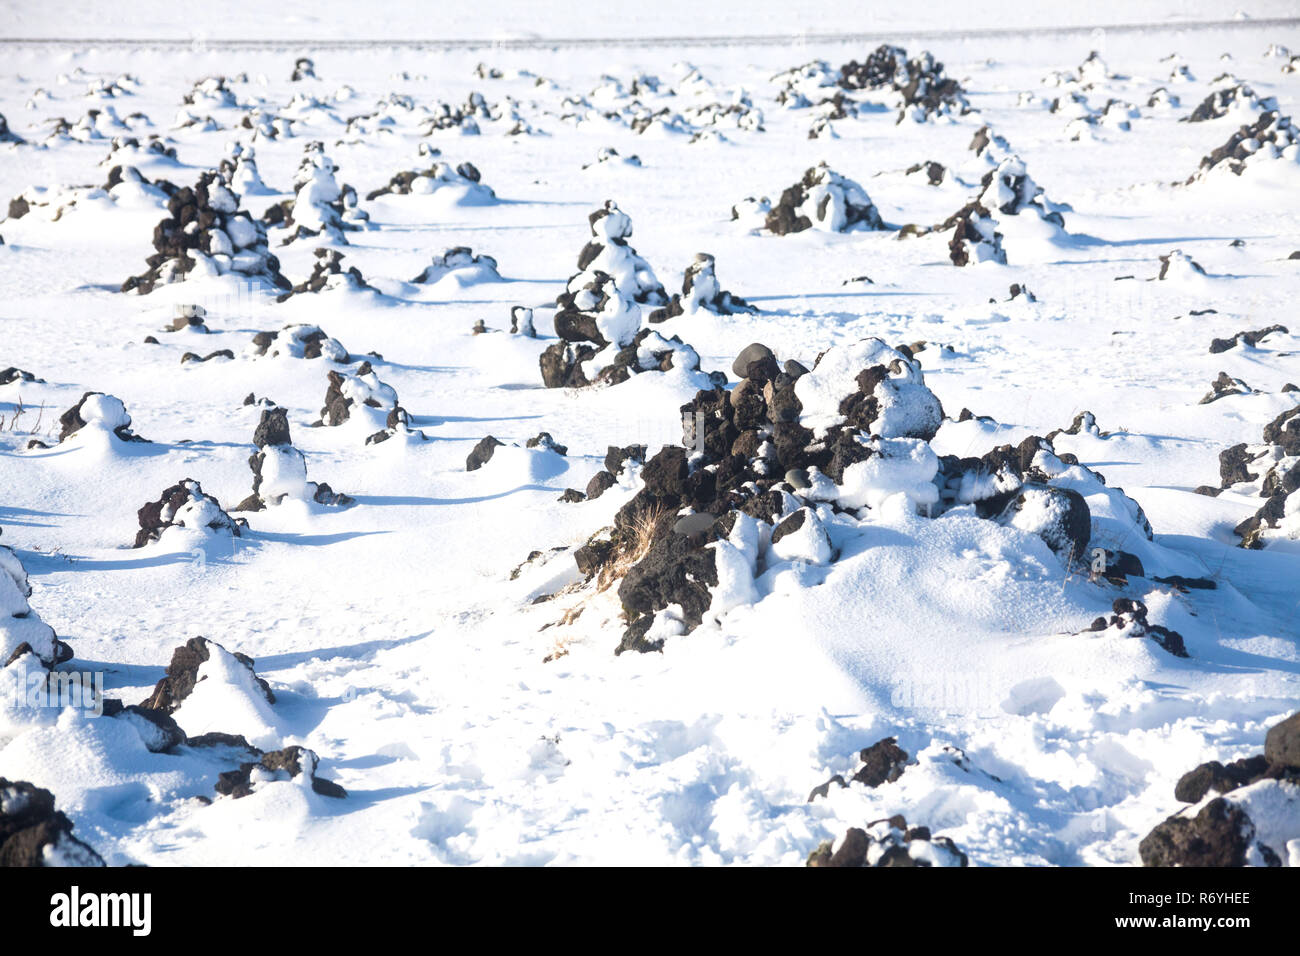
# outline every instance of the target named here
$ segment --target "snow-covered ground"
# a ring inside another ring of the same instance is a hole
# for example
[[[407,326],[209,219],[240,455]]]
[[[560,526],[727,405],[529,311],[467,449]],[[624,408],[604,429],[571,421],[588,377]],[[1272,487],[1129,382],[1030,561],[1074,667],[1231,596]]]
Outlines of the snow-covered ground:
[[[1150,830],[1181,807],[1174,783],[1197,763],[1251,756],[1300,699],[1300,492],[1253,550],[1233,530],[1265,504],[1258,483],[1220,488],[1220,455],[1300,404],[1300,255],[1300,146],[1248,140],[1241,169],[1197,169],[1243,125],[1300,112],[1300,28],[1258,25],[1208,3],[1032,5],[1028,27],[1169,24],[1140,30],[967,36],[993,24],[953,9],[948,38],[918,16],[838,13],[841,4],[760,4],[743,25],[672,2],[627,17],[570,12],[551,22],[468,7],[433,26],[380,14],[361,27],[317,4],[314,20],[249,3],[238,30],[160,9],[153,19],[98,23],[78,3],[5,4],[8,37],[375,39],[875,34],[939,60],[966,100],[920,119],[893,88],[841,90],[838,70],[872,47],[821,40],[670,48],[627,44],[445,49],[87,45],[1,46],[0,111],[22,144],[0,144],[0,200],[25,197],[0,224],[0,364],[32,373],[0,385],[0,529],[18,561],[0,565],[0,666],[22,640],[35,649],[0,672],[0,776],[49,789],[81,838],[112,864],[802,864],[820,842],[895,814],[952,840],[974,865],[1131,865]],[[809,429],[834,423],[862,368],[894,361],[898,422],[925,417],[929,391],[947,416],[923,437],[911,423],[880,426],[868,467],[785,487],[806,522],[770,544],[777,517],[696,552],[718,555],[719,581],[698,627],[674,604],[653,614],[662,652],[614,654],[628,628],[615,586],[586,582],[573,555],[643,490],[637,462],[593,500],[558,501],[602,471],[609,446],[683,444],[681,408],[720,371],[737,390],[736,354],[755,342],[813,372],[794,387]],[[236,734],[263,751],[308,747],[346,799],[312,791],[306,774],[255,768],[248,796],[217,795],[217,778],[250,759],[237,744],[162,746],[154,721],[30,704],[28,677],[62,655],[40,619],[73,651],[56,672],[102,675],[105,696],[133,705],[152,699],[176,648],[207,637],[197,686],[171,714],[183,735]],[[1054,488],[1078,491],[1092,515],[1087,555],[1054,548],[1058,495],[993,518],[937,494],[938,456],[973,457],[1069,426],[1085,410],[1099,427],[1057,436],[1035,462]],[[592,324],[613,344],[584,367],[591,378],[640,327],[681,338],[626,359],[649,370],[590,387],[544,387],[538,357],[556,342],[556,296],[584,294],[578,255],[593,236],[619,288]],[[116,165],[186,188],[242,150],[225,194],[205,193],[203,260],[179,283],[153,243],[169,199],[161,186],[109,174]],[[776,236],[746,198],[771,202],[821,162],[862,189],[884,229],[848,229],[840,192],[800,207],[816,227]],[[700,251],[714,256],[719,285],[759,311],[691,311],[651,324],[654,277],[672,295]],[[1300,863],[1295,786],[1267,783],[1257,823],[1284,862]],[[887,736],[909,755],[898,779],[808,794]],[[954,226],[917,236],[981,197],[990,241],[968,240],[969,266],[950,260]],[[1185,658],[1130,625],[1087,630],[1126,597],[1185,643]],[[1136,555],[1144,570],[1117,584],[1092,571],[1094,548]],[[201,484],[159,508],[174,524],[150,535],[136,513],[187,478]],[[1244,85],[1221,117],[1184,122],[1212,91]],[[292,446],[253,433],[271,406],[285,408]],[[639,266],[620,252],[606,200],[630,218]],[[321,247],[342,253],[337,279],[309,284]],[[1285,330],[1211,354],[1211,341],[1278,324]],[[81,425],[61,441],[59,416],[92,390]],[[538,338],[511,332],[513,307],[531,307]],[[465,460],[486,435],[505,443],[474,471]],[[369,198],[402,171],[430,171],[406,187]],[[1249,6],[1253,20],[1295,13],[1288,2]],[[1246,384],[1203,404],[1220,372]],[[315,75],[291,81],[297,57],[311,57]],[[544,431],[568,453],[526,444]],[[352,499],[321,504],[316,482]]]

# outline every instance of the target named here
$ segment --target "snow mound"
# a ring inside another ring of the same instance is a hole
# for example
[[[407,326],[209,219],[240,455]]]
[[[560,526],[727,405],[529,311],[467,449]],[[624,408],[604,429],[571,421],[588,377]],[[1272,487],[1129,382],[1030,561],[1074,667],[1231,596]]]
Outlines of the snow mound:
[[[485,283],[502,281],[495,258],[487,255],[475,255],[471,247],[459,246],[447,250],[443,254],[434,256],[432,262],[416,277],[412,279],[412,283],[436,285],[450,279],[450,285],[460,288],[465,288]]]
[[[0,544],[0,669],[21,661],[26,654],[33,654],[42,667],[49,668],[72,657],[72,650],[59,639],[51,627],[44,623],[30,606],[28,600],[32,593],[27,574],[20,560],[11,548]]]

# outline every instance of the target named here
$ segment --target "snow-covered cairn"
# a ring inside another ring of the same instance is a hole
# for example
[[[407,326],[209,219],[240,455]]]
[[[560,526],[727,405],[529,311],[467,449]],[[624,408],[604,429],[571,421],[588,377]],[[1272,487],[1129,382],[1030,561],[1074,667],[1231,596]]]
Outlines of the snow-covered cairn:
[[[1093,520],[1088,498],[1106,502],[1104,520],[1118,522],[1118,532],[1151,542],[1151,530],[1138,505],[1040,436],[992,449],[981,458],[941,457],[929,446],[945,416],[909,349],[870,338],[827,349],[809,369],[794,360],[781,363],[769,348],[756,342],[739,353],[731,369],[741,380],[729,391],[720,387],[703,390],[682,407],[683,445],[664,447],[639,469],[641,488],[617,513],[612,528],[602,529],[573,554],[579,569],[588,579],[615,580],[627,626],[617,651],[659,649],[666,639],[689,632],[710,615],[758,600],[754,577],[787,561],[823,566],[837,560],[828,525],[869,523],[875,509],[904,508],[932,518],[954,507],[970,508],[976,516],[1039,538],[1069,567],[1087,559]]]
[[[388,184],[368,193],[366,199],[370,201],[385,195],[429,195],[442,192],[449,196],[459,205],[488,205],[496,202],[496,196],[493,190],[481,181],[481,173],[473,164],[466,162],[453,167],[450,163],[438,161],[425,170],[415,170],[399,172],[393,176]]]
[[[582,387],[598,383],[619,384],[635,374],[646,371],[666,371],[671,368],[699,371],[699,355],[677,336],[666,338],[649,329],[640,329],[640,307],[623,293],[612,277],[600,271],[584,273],[572,280],[587,279],[586,285],[561,294],[554,322],[556,332],[562,340],[547,348],[538,359],[544,384],[548,387]]]
[[[263,217],[267,225],[282,226],[292,231],[283,244],[302,238],[319,236],[338,244],[348,244],[344,232],[359,230],[368,216],[358,208],[356,191],[350,186],[339,184],[335,177],[338,168],[323,150],[323,144],[318,141],[307,144],[294,181],[295,199],[270,206]]]
[[[352,266],[345,269],[342,264],[345,256],[336,250],[322,247],[314,251],[315,260],[312,273],[306,280],[293,286],[290,290],[279,295],[277,301],[283,302],[293,295],[307,293],[316,293],[329,290],[346,289],[356,291],[373,289],[365,279],[359,268]]]
[[[75,434],[85,435],[91,433],[109,435],[118,440],[126,442],[144,442],[148,440],[133,433],[131,428],[132,420],[121,400],[114,396],[98,392],[87,391],[79,401],[60,415],[60,430],[59,441],[63,442]]]
[[[231,145],[229,157],[222,160],[219,170],[233,189],[243,196],[254,195],[266,195],[274,192],[263,181],[258,170],[254,148],[237,142]]]
[[[1004,215],[1019,215],[1028,211],[1063,227],[1064,220],[1060,212],[1047,201],[1042,190],[1028,174],[1025,163],[1017,156],[1012,155],[1002,160],[995,169],[985,174],[981,182],[983,189],[978,201],[985,208],[996,210]]]
[[[363,361],[352,374],[331,370],[327,375],[327,390],[318,425],[339,426],[355,417],[362,418],[367,424],[366,444],[377,444],[399,434],[418,440],[424,440],[426,436],[421,431],[410,429],[410,414],[399,404],[396,390],[380,380],[368,361]]]
[[[252,493],[233,510],[241,512],[260,511],[288,500],[311,501],[326,505],[348,505],[354,501],[350,497],[334,492],[327,483],[308,482],[305,455],[292,445],[286,409],[278,407],[264,410],[254,433],[254,443],[258,449],[248,460],[254,476]]]
[[[1191,123],[1204,122],[1225,117],[1234,112],[1249,112],[1261,110],[1277,110],[1276,98],[1261,98],[1246,84],[1236,83],[1211,91],[1207,96],[1183,121]]]
[[[434,284],[453,274],[457,283],[462,286],[476,285],[480,283],[501,281],[496,260],[492,257],[485,254],[476,255],[470,247],[461,246],[448,249],[442,254],[434,256],[430,265],[411,281],[418,284]]]
[[[47,669],[73,657],[73,652],[68,645],[59,640],[53,629],[42,621],[28,603],[32,590],[24,567],[12,549],[0,544],[0,668],[20,662],[24,656],[32,655],[34,662]]]
[[[908,116],[921,123],[935,116],[961,115],[970,112],[971,108],[958,81],[946,75],[942,65],[927,50],[909,60],[905,49],[901,47],[882,45],[869,55],[863,64],[853,60],[841,67],[838,83],[847,90],[876,90],[890,87],[897,93],[899,110],[898,123]]]
[[[728,315],[740,313],[757,313],[757,309],[741,298],[721,289],[715,270],[715,258],[707,253],[697,253],[694,260],[685,270],[681,294],[674,294],[668,306],[654,311],[649,315],[648,320],[653,323],[661,322],[673,317],[705,311],[720,315]]]
[[[187,478],[163,491],[159,499],[144,505],[138,511],[139,530],[132,547],[140,548],[154,541],[160,540],[169,528],[181,528],[200,533],[240,537],[242,528],[248,527],[245,519],[232,519],[221,507],[216,498],[203,492],[199,482]]]
[[[1186,184],[1194,183],[1217,171],[1225,170],[1240,177],[1247,169],[1262,163],[1277,161],[1300,164],[1300,136],[1290,117],[1273,110],[1263,112],[1254,123],[1242,126],[1229,137],[1227,141],[1201,160],[1198,170],[1186,180]]]
[[[352,361],[348,351],[339,341],[329,336],[318,326],[307,324],[291,324],[276,332],[264,331],[255,334],[249,349],[251,355],[276,357],[281,356],[304,359],[324,358],[335,363],[346,364]]]
[[[250,279],[262,279],[269,285],[283,289],[289,288],[289,282],[279,271],[279,262],[268,250],[265,227],[239,208],[239,198],[218,172],[204,172],[195,186],[178,189],[168,200],[169,215],[155,226],[153,242],[156,252],[146,259],[150,269],[141,275],[129,278],[122,284],[121,291],[149,294],[156,286],[195,277],[237,274]]]
[[[668,296],[647,261],[639,255],[629,242],[633,229],[630,217],[620,209],[613,200],[607,200],[603,207],[588,216],[592,237],[578,255],[577,267],[580,272],[569,280],[567,292],[571,293],[586,286],[597,273],[603,273],[612,278],[624,295],[640,304],[662,306],[668,303]]]
[[[1263,428],[1262,441],[1257,444],[1240,443],[1220,453],[1221,487],[1201,487],[1198,492],[1214,496],[1227,488],[1238,494],[1256,495],[1265,501],[1257,511],[1234,528],[1242,548],[1263,549],[1273,542],[1300,539],[1300,405],[1280,414]]]
[[[780,201],[776,206],[765,210],[764,228],[777,235],[796,233],[812,228],[830,232],[846,232],[856,230],[881,230],[886,228],[877,209],[864,189],[857,183],[841,175],[822,162],[806,171],[801,180],[783,191]]]
[[[1002,234],[998,228],[998,216],[1035,215],[1059,228],[1064,228],[1064,219],[1059,209],[1044,197],[1044,192],[1028,174],[1025,164],[1018,156],[1012,155],[1001,160],[996,167],[985,174],[981,181],[982,193],[936,227],[934,231],[951,233],[949,244],[950,258],[954,265],[963,266],[982,261],[1007,262],[1002,244]]]

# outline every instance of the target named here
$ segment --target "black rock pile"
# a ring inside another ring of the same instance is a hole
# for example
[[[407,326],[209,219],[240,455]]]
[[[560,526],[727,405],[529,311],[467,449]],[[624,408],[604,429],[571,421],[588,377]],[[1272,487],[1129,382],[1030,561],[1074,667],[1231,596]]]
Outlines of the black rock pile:
[[[344,255],[337,250],[321,247],[314,251],[315,259],[311,276],[277,296],[277,301],[282,302],[297,294],[312,293],[341,288],[354,291],[367,290],[374,291],[358,268],[354,266],[343,268]]]
[[[47,669],[72,658],[73,652],[27,603],[32,591],[25,568],[13,550],[0,544],[0,668],[26,662],[27,658],[39,667]]]
[[[279,262],[268,250],[265,228],[247,213],[239,211],[239,200],[218,173],[208,172],[201,175],[196,185],[176,190],[168,200],[169,215],[155,226],[153,242],[156,252],[147,259],[149,269],[141,275],[127,278],[120,291],[147,294],[157,286],[201,275],[223,275],[234,273],[249,278],[260,278],[277,288],[288,289],[291,283],[279,272]]]
[[[117,439],[127,442],[147,442],[148,440],[134,433],[131,428],[131,419],[122,402],[115,397],[101,392],[87,391],[78,402],[60,415],[60,442],[88,427],[110,431]]]
[[[875,338],[825,351],[810,371],[795,361],[780,364],[771,350],[757,343],[743,350],[732,367],[741,381],[729,391],[719,386],[702,392],[681,408],[684,444],[666,446],[640,467],[641,489],[618,511],[612,528],[599,530],[574,556],[586,578],[620,579],[617,592],[628,625],[616,652],[661,650],[664,634],[655,622],[672,605],[676,633],[687,633],[703,621],[718,583],[719,548],[742,540],[752,575],[765,560],[825,564],[836,559],[818,509],[860,515],[903,486],[916,511],[933,517],[955,506],[973,505],[976,515],[1038,536],[1069,565],[1084,560],[1092,534],[1088,503],[1075,487],[1081,484],[1114,497],[1132,516],[1132,531],[1151,539],[1150,527],[1137,504],[1068,455],[1058,455],[1049,441],[1032,435],[1018,446],[999,446],[978,459],[934,455],[927,446],[944,420],[941,404],[925,384],[919,364],[906,347],[892,348]],[[612,485],[616,470],[607,469],[609,475],[588,489],[588,498]],[[762,559],[756,542],[771,542]]]
[[[1300,137],[1290,117],[1281,114],[1275,110],[1265,110],[1254,123],[1242,126],[1229,137],[1227,141],[1202,159],[1197,171],[1186,180],[1184,184],[1191,184],[1203,178],[1214,170],[1223,168],[1238,176],[1244,173],[1248,164],[1264,159],[1277,158],[1285,148],[1300,143]]]
[[[1162,626],[1152,624],[1147,621],[1148,608],[1141,601],[1127,598],[1117,598],[1113,604],[1113,614],[1108,618],[1099,616],[1085,633],[1108,632],[1108,636],[1140,638],[1149,638],[1173,656],[1183,658],[1189,657],[1183,638],[1179,633]],[[1136,570],[1140,574],[1142,569],[1139,563]]]
[[[139,529],[132,547],[140,548],[161,538],[164,531],[171,527],[206,530],[235,537],[241,537],[241,529],[248,528],[246,519],[233,519],[223,510],[215,497],[204,493],[199,482],[187,478],[165,490],[157,501],[149,502],[138,510]]]
[[[1239,331],[1229,338],[1217,338],[1213,339],[1209,348],[1210,354],[1218,354],[1229,350],[1243,344],[1252,348],[1266,337],[1275,333],[1289,334],[1288,328],[1279,324],[1275,324],[1266,328],[1250,331]]]
[[[669,302],[668,296],[646,260],[641,257],[629,242],[633,230],[631,218],[619,208],[613,200],[608,201],[588,216],[592,237],[580,252],[577,261],[578,273],[571,277],[567,285],[566,294],[570,295],[583,286],[597,273],[603,273],[612,278],[624,296],[639,304],[663,306]]]
[[[418,284],[435,283],[452,273],[461,273],[467,283],[481,281],[497,281],[501,279],[497,262],[493,257],[485,254],[476,255],[470,247],[458,246],[446,250],[443,254],[434,256],[430,265],[411,281]]]
[[[338,340],[331,338],[318,326],[306,324],[291,324],[278,331],[261,331],[254,335],[250,351],[252,355],[273,357],[284,356],[305,359],[324,358],[335,363],[348,364],[352,357]]]
[[[765,228],[776,235],[795,233],[814,228],[834,232],[846,232],[858,229],[879,230],[887,228],[871,199],[860,185],[836,172],[824,163],[807,169],[800,181],[784,190],[778,203],[766,213]]]
[[[838,83],[847,90],[876,90],[891,88],[900,96],[899,122],[908,117],[920,122],[936,115],[963,115],[971,110],[960,83],[945,74],[943,65],[926,50],[910,60],[904,48],[882,44],[861,63],[851,61],[840,68]]]
[[[352,374],[333,371],[327,372],[327,390],[318,425],[331,427],[340,425],[352,418],[354,413],[367,412],[365,417],[379,429],[368,435],[365,441],[366,445],[379,444],[399,434],[415,440],[426,440],[424,433],[410,427],[410,414],[399,404],[396,391],[378,378],[369,361],[363,361]]]

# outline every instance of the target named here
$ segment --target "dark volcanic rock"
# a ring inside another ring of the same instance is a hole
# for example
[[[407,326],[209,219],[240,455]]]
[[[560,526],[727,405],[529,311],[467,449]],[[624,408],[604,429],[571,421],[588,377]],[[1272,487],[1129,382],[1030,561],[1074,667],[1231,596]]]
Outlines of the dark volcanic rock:
[[[0,867],[89,866],[105,866],[104,860],[90,847],[72,835],[73,825],[63,812],[56,810],[53,793],[23,781],[13,781],[0,777]]]
[[[195,637],[175,649],[164,678],[159,681],[150,697],[140,704],[141,708],[172,714],[192,692],[198,679],[198,672],[202,664],[211,658],[210,642],[202,637]],[[255,673],[253,659],[238,652],[231,652],[234,658],[247,669],[261,690],[268,703],[275,704],[275,697],[268,684]]]
[[[1256,830],[1245,811],[1220,797],[1209,802],[1194,818],[1172,816],[1159,825],[1140,842],[1139,851],[1143,864],[1152,867],[1185,866],[1208,867],[1240,867],[1246,865],[1246,853]]]
[[[835,850],[832,841],[824,841],[809,856],[806,865],[810,867],[928,867],[937,864],[943,866],[966,867],[970,861],[949,837],[933,837],[928,826],[908,827],[905,817],[896,816],[869,824],[867,828],[849,828]]]
[[[139,548],[159,539],[168,527],[202,528],[227,533],[234,537],[241,537],[241,529],[248,527],[245,519],[233,519],[221,507],[217,499],[204,493],[198,482],[187,478],[165,490],[157,501],[147,503],[138,510],[139,529],[132,547]]]
[[[1265,746],[1265,757],[1270,764],[1291,768],[1300,769],[1300,710],[1268,730],[1266,737]]]
[[[240,769],[221,773],[214,788],[219,794],[237,799],[253,793],[252,771],[257,769],[284,779],[292,779],[303,773],[308,775],[312,790],[319,795],[335,798],[345,798],[347,794],[343,787],[334,782],[315,776],[319,760],[314,751],[295,745],[281,750],[262,754],[259,761],[241,764]]]
[[[492,458],[495,448],[504,444],[494,437],[489,435],[480,440],[468,456],[466,462],[466,471],[474,471],[479,469]]]

